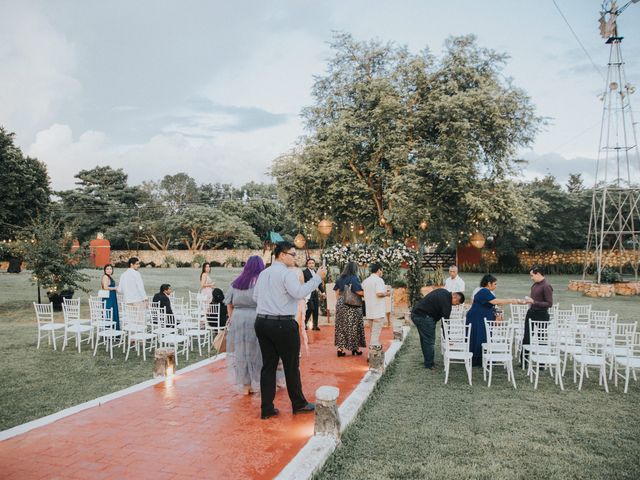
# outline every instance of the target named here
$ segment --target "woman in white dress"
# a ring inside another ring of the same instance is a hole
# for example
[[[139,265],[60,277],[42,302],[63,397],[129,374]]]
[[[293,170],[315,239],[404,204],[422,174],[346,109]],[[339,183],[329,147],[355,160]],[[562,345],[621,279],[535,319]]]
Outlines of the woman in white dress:
[[[202,265],[202,270],[200,276],[200,296],[202,300],[206,301],[207,304],[211,303],[212,299],[212,294],[215,283],[209,275],[211,268],[210,263],[206,262]]]

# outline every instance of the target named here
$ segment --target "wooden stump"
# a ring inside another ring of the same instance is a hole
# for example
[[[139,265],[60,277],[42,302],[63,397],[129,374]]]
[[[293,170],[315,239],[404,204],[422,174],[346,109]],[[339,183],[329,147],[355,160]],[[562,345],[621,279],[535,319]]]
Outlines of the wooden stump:
[[[340,436],[340,428],[341,424],[337,404],[337,399],[339,395],[339,388],[330,386],[321,386],[316,391],[316,403],[315,416],[314,435],[321,435],[330,436],[338,439]]]
[[[369,371],[381,374],[384,372],[384,361],[385,357],[384,352],[381,345],[370,345],[368,358],[369,362]]]
[[[168,348],[160,348],[155,350],[154,361],[154,367],[153,376],[154,378],[161,377],[166,377],[175,373],[175,350]]]

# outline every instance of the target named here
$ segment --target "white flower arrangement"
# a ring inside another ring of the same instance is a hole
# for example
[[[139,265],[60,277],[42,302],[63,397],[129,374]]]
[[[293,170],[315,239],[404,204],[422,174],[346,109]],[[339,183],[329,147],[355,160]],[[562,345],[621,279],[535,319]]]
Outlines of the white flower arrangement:
[[[342,267],[349,261],[353,261],[362,266],[375,262],[379,263],[383,266],[398,266],[406,262],[409,266],[413,266],[418,262],[417,252],[409,248],[401,242],[397,242],[387,247],[381,247],[377,245],[360,244],[354,244],[350,246],[336,245],[326,248],[322,254],[322,258],[326,261],[327,265]]]

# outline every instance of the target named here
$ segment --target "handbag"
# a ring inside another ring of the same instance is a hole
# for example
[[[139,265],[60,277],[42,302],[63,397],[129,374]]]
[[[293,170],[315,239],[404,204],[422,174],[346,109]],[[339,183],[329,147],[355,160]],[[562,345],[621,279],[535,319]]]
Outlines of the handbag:
[[[213,341],[213,347],[214,347],[218,354],[226,352],[226,328],[217,333],[217,334]]]
[[[98,290],[98,297],[101,298],[109,298],[110,294],[111,293],[107,290],[102,289]]]
[[[356,307],[362,307],[362,298],[358,295],[352,291],[352,286],[353,285],[349,284],[345,286],[344,293],[344,304]]]

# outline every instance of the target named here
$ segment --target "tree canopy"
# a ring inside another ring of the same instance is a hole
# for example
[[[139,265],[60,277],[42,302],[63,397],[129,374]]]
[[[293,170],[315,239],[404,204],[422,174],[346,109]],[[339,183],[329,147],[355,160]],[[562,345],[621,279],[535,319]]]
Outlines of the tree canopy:
[[[506,221],[510,229],[524,235],[534,219],[525,197],[508,185],[507,176],[517,171],[516,150],[531,143],[542,121],[535,113],[529,97],[500,74],[507,56],[478,46],[474,36],[457,37],[447,40],[442,58],[438,59],[427,50],[419,54],[410,53],[406,48],[374,41],[360,42],[341,32],[335,36],[331,46],[334,52],[326,73],[316,79],[313,89],[314,104],[303,111],[308,133],[296,150],[275,160],[272,170],[281,195],[299,221],[319,219],[319,212],[327,213],[338,222],[353,221],[366,225],[373,234],[398,237],[415,233],[422,218],[432,224],[428,234],[435,241],[455,240],[459,233],[473,228],[500,229]]]
[[[33,158],[24,156],[20,149],[14,144],[14,134],[9,132],[0,126],[0,174],[3,180],[0,195],[0,239],[10,239],[15,237],[21,228],[30,224],[32,219],[40,214],[44,215],[49,206],[50,198],[50,182],[45,164]]]

